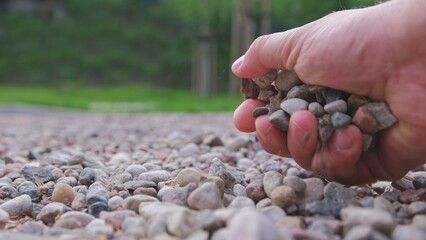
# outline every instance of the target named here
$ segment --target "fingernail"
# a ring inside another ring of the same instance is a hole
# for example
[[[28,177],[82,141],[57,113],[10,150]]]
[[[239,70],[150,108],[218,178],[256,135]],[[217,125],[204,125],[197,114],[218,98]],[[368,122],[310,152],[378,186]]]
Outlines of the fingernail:
[[[245,56],[242,56],[236,60],[233,64],[231,68],[233,72],[239,71],[238,70],[240,67],[243,61],[244,57]]]
[[[336,146],[338,150],[343,151],[350,149],[354,144],[354,139],[352,135],[353,134],[344,134],[341,132],[335,132],[336,136],[335,142],[336,140]]]

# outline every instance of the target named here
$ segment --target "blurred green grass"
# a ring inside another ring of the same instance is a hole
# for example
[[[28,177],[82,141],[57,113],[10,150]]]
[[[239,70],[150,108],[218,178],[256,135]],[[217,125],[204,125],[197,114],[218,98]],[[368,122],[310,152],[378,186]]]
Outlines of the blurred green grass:
[[[171,89],[155,88],[149,85],[106,86],[91,87],[83,86],[85,87],[74,86],[63,88],[54,88],[37,85],[26,85],[22,86],[8,85],[2,85],[0,88],[0,104],[4,105],[17,103],[77,109],[101,111],[106,112],[210,112],[218,112],[233,111],[241,101],[241,99],[230,99],[227,95],[222,95],[206,98],[202,98],[189,91],[177,89]],[[130,106],[125,109],[119,106]]]

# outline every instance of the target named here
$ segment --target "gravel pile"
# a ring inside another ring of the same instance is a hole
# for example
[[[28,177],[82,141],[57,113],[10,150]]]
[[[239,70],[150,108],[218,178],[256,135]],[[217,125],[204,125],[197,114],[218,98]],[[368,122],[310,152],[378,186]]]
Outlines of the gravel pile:
[[[325,239],[426,239],[426,170],[422,168],[395,182],[379,182],[371,185],[347,187],[335,182],[328,182],[297,166],[293,159],[274,156],[264,152],[253,134],[242,134],[233,128],[232,113],[191,115],[180,114],[124,115],[103,115],[76,113],[28,115],[21,113],[8,113],[0,119],[0,239],[92,239],[214,239]]]
[[[292,114],[300,110],[307,110],[314,114],[317,119],[319,141],[318,148],[326,146],[328,141],[331,137],[336,129],[344,127],[351,124],[359,128],[363,135],[363,150],[366,151],[374,147],[377,142],[377,133],[395,124],[397,120],[385,102],[374,102],[366,97],[348,93],[334,89],[315,85],[308,85],[303,83],[294,71],[278,70],[274,70],[259,78],[247,79],[242,79],[241,93],[247,98],[260,100],[268,104],[266,106],[256,108],[253,112],[254,117],[267,114],[269,115],[269,121],[280,130],[287,132]]]

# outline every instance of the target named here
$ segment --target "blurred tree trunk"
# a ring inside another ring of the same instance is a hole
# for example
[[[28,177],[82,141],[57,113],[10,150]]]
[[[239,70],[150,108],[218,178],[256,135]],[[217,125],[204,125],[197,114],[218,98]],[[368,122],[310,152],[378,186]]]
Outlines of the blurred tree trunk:
[[[253,13],[254,4],[254,0],[234,0],[234,12],[232,22],[231,45],[231,62],[235,61],[239,57],[244,54],[254,40],[255,32],[255,23]],[[240,81],[230,72],[228,88],[229,93],[231,97],[235,97],[239,96],[239,91]]]
[[[265,35],[271,33],[271,0],[261,0],[261,11],[262,9],[261,18],[261,22],[260,33],[261,35]]]
[[[195,47],[193,47],[194,53],[192,59],[192,90],[202,97],[206,97],[210,96],[213,92],[216,84],[214,83],[215,77],[216,72],[213,70],[216,65],[215,61],[217,60],[216,54],[213,53],[214,49],[213,39],[211,31],[209,24],[208,11],[208,0],[200,0],[200,24],[197,36],[196,38]]]

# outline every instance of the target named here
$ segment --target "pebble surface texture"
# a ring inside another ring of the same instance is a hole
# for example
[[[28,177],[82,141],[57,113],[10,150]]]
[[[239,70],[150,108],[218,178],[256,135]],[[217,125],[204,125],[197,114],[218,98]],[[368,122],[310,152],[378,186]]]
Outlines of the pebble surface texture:
[[[356,187],[347,187],[334,182],[329,182],[297,166],[293,159],[274,156],[263,151],[253,134],[240,133],[233,127],[231,113],[202,114],[103,115],[87,113],[1,113],[0,127],[0,239],[16,240],[29,239],[120,239],[198,239],[202,240],[235,239],[253,240],[274,239],[426,239],[426,172],[424,166],[396,182],[382,182]],[[365,113],[360,113],[360,121],[364,121]]]
[[[325,146],[336,129],[352,124],[360,129],[363,134],[363,150],[366,151],[373,147],[377,144],[376,137],[378,132],[391,126],[397,122],[396,118],[391,112],[388,105],[383,102],[371,102],[365,97],[347,93],[333,89],[324,87],[304,84],[298,77],[295,72],[282,70],[274,70],[261,77],[252,79],[242,79],[241,91],[246,98],[257,99],[267,103],[266,107],[256,108],[253,113],[254,117],[268,114],[270,122],[276,127],[283,131],[287,131],[288,127],[289,119],[294,112],[301,110],[307,110],[313,113],[317,117],[318,125],[319,147]]]

